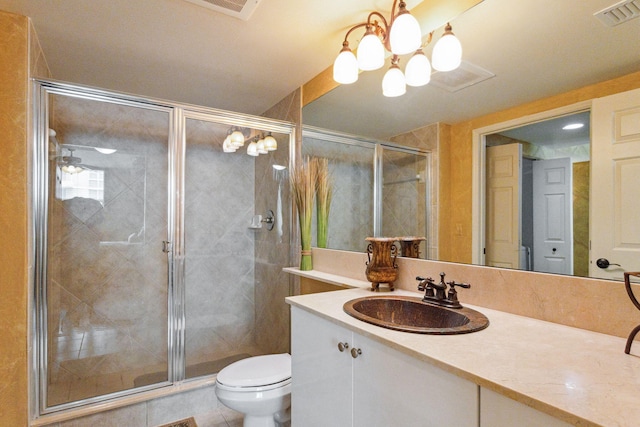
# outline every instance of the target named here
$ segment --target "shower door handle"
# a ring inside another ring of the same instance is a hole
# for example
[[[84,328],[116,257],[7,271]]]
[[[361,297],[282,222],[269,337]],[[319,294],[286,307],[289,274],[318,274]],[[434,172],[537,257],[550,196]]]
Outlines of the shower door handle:
[[[163,241],[162,244],[162,250],[164,253],[168,253],[172,252],[172,246],[171,242],[167,241]]]

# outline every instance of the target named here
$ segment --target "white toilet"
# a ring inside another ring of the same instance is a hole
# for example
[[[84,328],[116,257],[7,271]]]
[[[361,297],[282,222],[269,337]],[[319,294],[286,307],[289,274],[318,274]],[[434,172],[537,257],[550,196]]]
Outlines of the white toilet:
[[[277,427],[290,420],[291,384],[291,356],[286,353],[252,357],[235,362],[227,366],[218,373],[216,381],[216,394],[221,403],[229,408],[244,414],[244,427]]]

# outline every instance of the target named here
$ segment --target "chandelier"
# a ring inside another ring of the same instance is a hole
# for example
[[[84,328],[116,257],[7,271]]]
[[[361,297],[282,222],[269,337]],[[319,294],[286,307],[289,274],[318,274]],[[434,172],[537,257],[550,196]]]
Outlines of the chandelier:
[[[261,154],[267,154],[268,152],[277,150],[277,141],[271,134],[271,132],[263,133],[246,128],[242,128],[233,126],[227,133],[227,135],[223,142],[223,151],[226,153],[232,153],[245,145],[245,141],[250,141],[247,147],[246,153],[251,156],[255,157]],[[255,136],[250,136],[255,133]]]
[[[394,0],[389,22],[380,12],[374,11],[369,14],[366,22],[355,25],[346,33],[341,50],[333,65],[333,79],[340,84],[350,84],[357,81],[359,70],[369,71],[381,68],[385,62],[385,50],[391,52],[391,66],[385,74],[382,83],[383,95],[389,97],[401,96],[405,93],[407,85],[415,87],[426,85],[430,81],[431,67],[438,71],[450,71],[456,69],[461,63],[462,48],[459,41],[453,33],[451,25],[447,23],[443,34],[434,47],[431,64],[422,49],[422,36],[419,23],[407,10],[405,1]],[[348,38],[353,31],[365,26],[365,31],[357,49],[357,58],[350,48]],[[413,53],[403,73],[399,66],[400,56]],[[428,35],[425,47],[432,41],[433,31]]]

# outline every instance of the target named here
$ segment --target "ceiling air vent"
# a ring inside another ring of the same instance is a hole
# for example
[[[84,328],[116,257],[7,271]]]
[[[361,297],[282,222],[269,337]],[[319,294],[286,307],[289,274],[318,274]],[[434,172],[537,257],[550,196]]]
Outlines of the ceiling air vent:
[[[228,15],[247,21],[251,16],[257,7],[261,0],[185,0],[191,3]]]
[[[496,75],[480,67],[463,60],[460,66],[453,71],[443,72],[436,71],[432,74],[430,84],[441,88],[451,92],[455,92],[483,81],[495,76]]]
[[[594,15],[606,25],[612,27],[620,24],[640,16],[640,0],[625,0],[602,10],[594,14]]]

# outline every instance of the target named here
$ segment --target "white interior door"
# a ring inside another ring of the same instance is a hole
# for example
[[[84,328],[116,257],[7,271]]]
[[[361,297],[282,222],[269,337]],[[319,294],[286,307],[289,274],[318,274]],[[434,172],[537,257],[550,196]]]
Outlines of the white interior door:
[[[489,266],[520,269],[521,213],[521,198],[520,194],[522,159],[522,149],[520,144],[514,143],[500,146],[488,147],[486,151],[486,162],[487,166],[486,177],[487,186],[486,193],[486,215],[485,264]]]
[[[589,276],[622,280],[624,271],[640,271],[640,88],[632,91],[601,98],[594,99],[592,109],[592,145],[590,211],[591,224],[590,229],[591,243]],[[606,259],[611,265],[607,268],[598,268],[597,259]]]
[[[559,158],[561,159],[540,160],[533,162],[533,212],[534,246],[533,271],[563,274],[573,274],[572,201],[572,166],[570,158]]]

